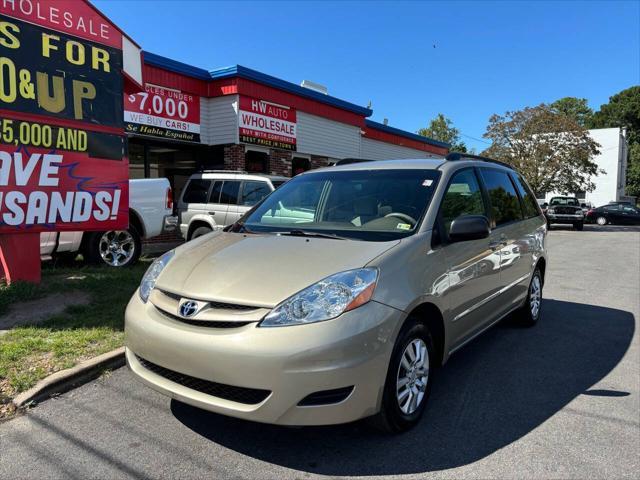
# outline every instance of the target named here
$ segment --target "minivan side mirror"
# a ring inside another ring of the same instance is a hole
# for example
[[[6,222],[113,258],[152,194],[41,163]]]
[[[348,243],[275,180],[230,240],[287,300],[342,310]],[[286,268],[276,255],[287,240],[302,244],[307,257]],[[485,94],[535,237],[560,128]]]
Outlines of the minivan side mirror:
[[[489,237],[490,231],[490,226],[487,217],[480,215],[462,215],[453,220],[450,227],[449,238],[452,242],[456,242],[481,239]]]

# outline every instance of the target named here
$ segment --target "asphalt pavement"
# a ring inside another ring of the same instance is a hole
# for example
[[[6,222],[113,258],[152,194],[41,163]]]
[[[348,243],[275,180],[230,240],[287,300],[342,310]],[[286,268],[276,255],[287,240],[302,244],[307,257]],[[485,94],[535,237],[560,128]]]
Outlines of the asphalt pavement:
[[[587,226],[583,232],[555,228],[547,237],[550,254],[542,321],[532,329],[521,328],[506,320],[457,353],[438,374],[428,409],[419,427],[400,436],[384,436],[359,423],[340,426],[292,429],[251,423],[215,415],[165,398],[140,384],[123,368],[60,397],[46,401],[26,414],[0,424],[0,478],[217,478],[299,479],[320,476],[382,476],[404,478],[637,478],[640,471],[640,344],[637,331],[640,314],[640,228]]]

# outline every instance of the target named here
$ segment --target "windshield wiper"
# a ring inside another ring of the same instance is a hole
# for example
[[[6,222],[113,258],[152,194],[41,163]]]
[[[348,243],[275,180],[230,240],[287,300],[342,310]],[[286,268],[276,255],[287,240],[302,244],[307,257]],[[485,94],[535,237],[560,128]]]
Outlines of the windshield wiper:
[[[299,229],[296,229],[284,232],[280,232],[280,235],[295,236],[317,238],[325,238],[339,240],[348,240],[348,238],[340,236],[333,234],[329,234],[316,232],[312,232]]]
[[[251,234],[256,233],[247,227],[246,227],[244,222],[242,222],[238,221],[228,227],[226,227],[222,230],[235,233],[244,233]]]

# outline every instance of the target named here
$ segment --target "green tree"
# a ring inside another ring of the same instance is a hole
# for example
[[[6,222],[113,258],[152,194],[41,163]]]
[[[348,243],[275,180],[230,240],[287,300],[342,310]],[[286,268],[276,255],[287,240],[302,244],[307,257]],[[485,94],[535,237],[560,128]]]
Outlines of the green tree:
[[[431,120],[428,127],[419,129],[416,134],[431,138],[435,140],[451,144],[451,151],[467,153],[467,147],[464,142],[460,139],[460,131],[452,125],[454,123],[440,112],[435,118]]]
[[[626,174],[626,183],[625,194],[633,196],[640,197],[640,143],[635,143],[630,145],[627,169]]]
[[[594,113],[592,109],[588,105],[587,99],[572,97],[563,97],[550,104],[550,108],[575,120],[574,121],[579,125],[583,127],[588,125]]]
[[[625,193],[632,196],[640,197],[640,86],[633,86],[618,93],[609,98],[609,102],[601,106],[599,111],[595,112],[589,124],[589,128],[626,128],[629,147],[629,154],[627,166]]]
[[[522,173],[536,193],[556,192],[571,193],[579,191],[591,191],[596,187],[590,178],[602,172],[591,159],[598,154],[599,145],[589,136],[588,131],[577,123],[573,118],[559,113],[546,104],[533,107],[527,107],[519,111],[506,112],[503,116],[495,114],[491,117],[484,137],[491,140],[493,144],[482,153],[510,164]]]
[[[633,86],[618,93],[610,98],[608,104],[603,104],[597,112],[593,116],[591,120],[588,124],[588,128],[601,128],[626,127],[628,132],[628,139],[630,144],[640,143],[640,86]]]

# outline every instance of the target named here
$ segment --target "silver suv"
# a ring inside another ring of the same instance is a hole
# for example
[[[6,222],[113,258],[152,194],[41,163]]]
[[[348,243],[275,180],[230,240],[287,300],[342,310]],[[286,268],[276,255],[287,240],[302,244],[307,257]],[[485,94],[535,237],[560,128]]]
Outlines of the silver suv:
[[[168,396],[204,409],[249,420],[286,425],[311,425],[344,423],[371,416],[385,430],[402,431],[418,423],[427,402],[436,369],[458,349],[513,311],[525,325],[534,325],[540,319],[546,259],[546,221],[529,187],[515,170],[497,162],[452,154],[445,160],[402,160],[349,163],[303,173],[286,183],[231,226],[178,247],[154,261],[126,309],[126,357],[131,370],[143,382]]]
[[[184,239],[188,241],[235,222],[252,207],[289,179],[284,177],[223,170],[221,171],[206,171],[191,175],[184,189],[178,204],[178,211],[181,233]]]

